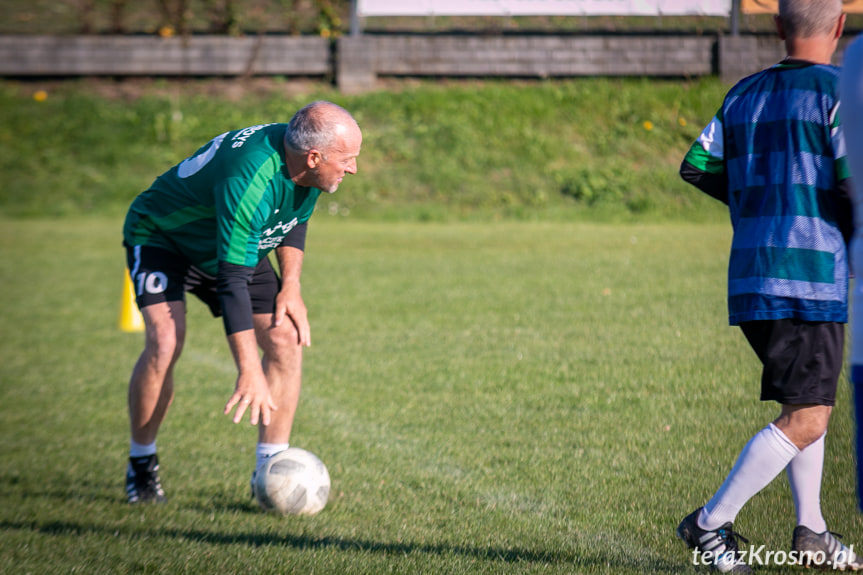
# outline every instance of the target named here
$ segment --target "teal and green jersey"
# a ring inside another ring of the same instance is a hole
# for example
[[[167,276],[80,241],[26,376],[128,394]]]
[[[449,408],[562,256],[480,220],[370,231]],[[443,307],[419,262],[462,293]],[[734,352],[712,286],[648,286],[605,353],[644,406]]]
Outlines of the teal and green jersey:
[[[840,114],[837,67],[788,60],[743,80],[730,90],[718,112],[686,155],[680,171],[685,180],[728,205],[734,232],[729,263],[728,294],[730,324],[748,321],[793,318],[809,321],[847,322],[848,270],[846,247],[851,228],[850,181]]]
[[[254,268],[272,249],[277,248],[291,229],[309,220],[321,190],[295,185],[287,171],[283,141],[287,124],[264,124],[221,134],[199,149],[190,157],[158,177],[151,186],[134,200],[127,215],[123,231],[125,243],[130,246],[142,245],[161,248],[181,254],[203,272],[216,277],[219,262]]]

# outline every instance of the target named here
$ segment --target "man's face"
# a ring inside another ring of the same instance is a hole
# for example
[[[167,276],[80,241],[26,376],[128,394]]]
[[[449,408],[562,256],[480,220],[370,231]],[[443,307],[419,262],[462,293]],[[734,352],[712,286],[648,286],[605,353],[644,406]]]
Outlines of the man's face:
[[[315,182],[313,186],[327,193],[334,193],[346,174],[355,174],[357,170],[357,159],[359,155],[362,142],[362,135],[358,127],[352,126],[343,131],[337,138],[333,146],[325,153],[321,153],[317,159],[317,166],[310,172]]]

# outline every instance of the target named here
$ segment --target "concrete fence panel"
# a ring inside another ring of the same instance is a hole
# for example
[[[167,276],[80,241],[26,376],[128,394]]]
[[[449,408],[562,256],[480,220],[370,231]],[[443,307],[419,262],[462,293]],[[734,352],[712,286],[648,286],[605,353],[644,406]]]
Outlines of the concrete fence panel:
[[[329,42],[322,38],[304,38],[269,36],[239,38],[216,36],[158,38],[153,36],[0,36],[0,76],[84,76],[187,75],[194,76],[258,74],[303,76],[326,75],[332,71]]]
[[[149,36],[0,36],[0,76],[225,76],[268,75],[333,77],[343,92],[357,92],[373,89],[378,77],[515,77],[534,78],[596,76],[686,77],[717,75],[728,84],[782,60],[785,48],[775,36],[611,35],[576,36],[531,35],[517,36],[425,35],[365,35],[341,37],[334,43],[319,37],[260,36],[245,37],[201,36],[163,38]],[[844,38],[834,62],[840,64],[842,51],[850,38]]]

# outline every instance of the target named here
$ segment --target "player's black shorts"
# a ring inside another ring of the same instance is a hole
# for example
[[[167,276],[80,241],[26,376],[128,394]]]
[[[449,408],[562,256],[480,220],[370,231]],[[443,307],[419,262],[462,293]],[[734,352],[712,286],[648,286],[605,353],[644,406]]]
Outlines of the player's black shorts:
[[[189,292],[195,295],[208,306],[215,317],[221,316],[221,308],[217,292],[216,278],[203,272],[189,263],[183,256],[164,249],[145,246],[126,246],[127,262],[135,289],[137,306],[141,308],[158,303],[172,301],[185,301],[185,293]],[[256,267],[249,288],[253,314],[274,313],[276,299],[280,284],[279,279],[269,260],[265,258]]]
[[[843,364],[844,338],[844,324],[831,322],[810,322],[794,319],[773,320],[744,322],[739,325],[763,365],[761,388],[761,401],[771,400],[788,405],[814,404],[828,406],[834,406],[838,380]]]

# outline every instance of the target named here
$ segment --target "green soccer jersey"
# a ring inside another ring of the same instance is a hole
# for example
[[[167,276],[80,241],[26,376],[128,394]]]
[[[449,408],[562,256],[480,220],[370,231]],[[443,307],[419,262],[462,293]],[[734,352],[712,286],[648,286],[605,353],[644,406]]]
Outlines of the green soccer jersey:
[[[264,124],[221,134],[202,147],[193,155],[157,178],[151,186],[134,200],[127,215],[123,231],[125,244],[152,246],[180,253],[204,273],[216,276],[219,261],[253,268],[273,249],[279,246],[286,234],[295,226],[309,220],[321,190],[295,185],[287,171],[283,141],[287,124]]]

